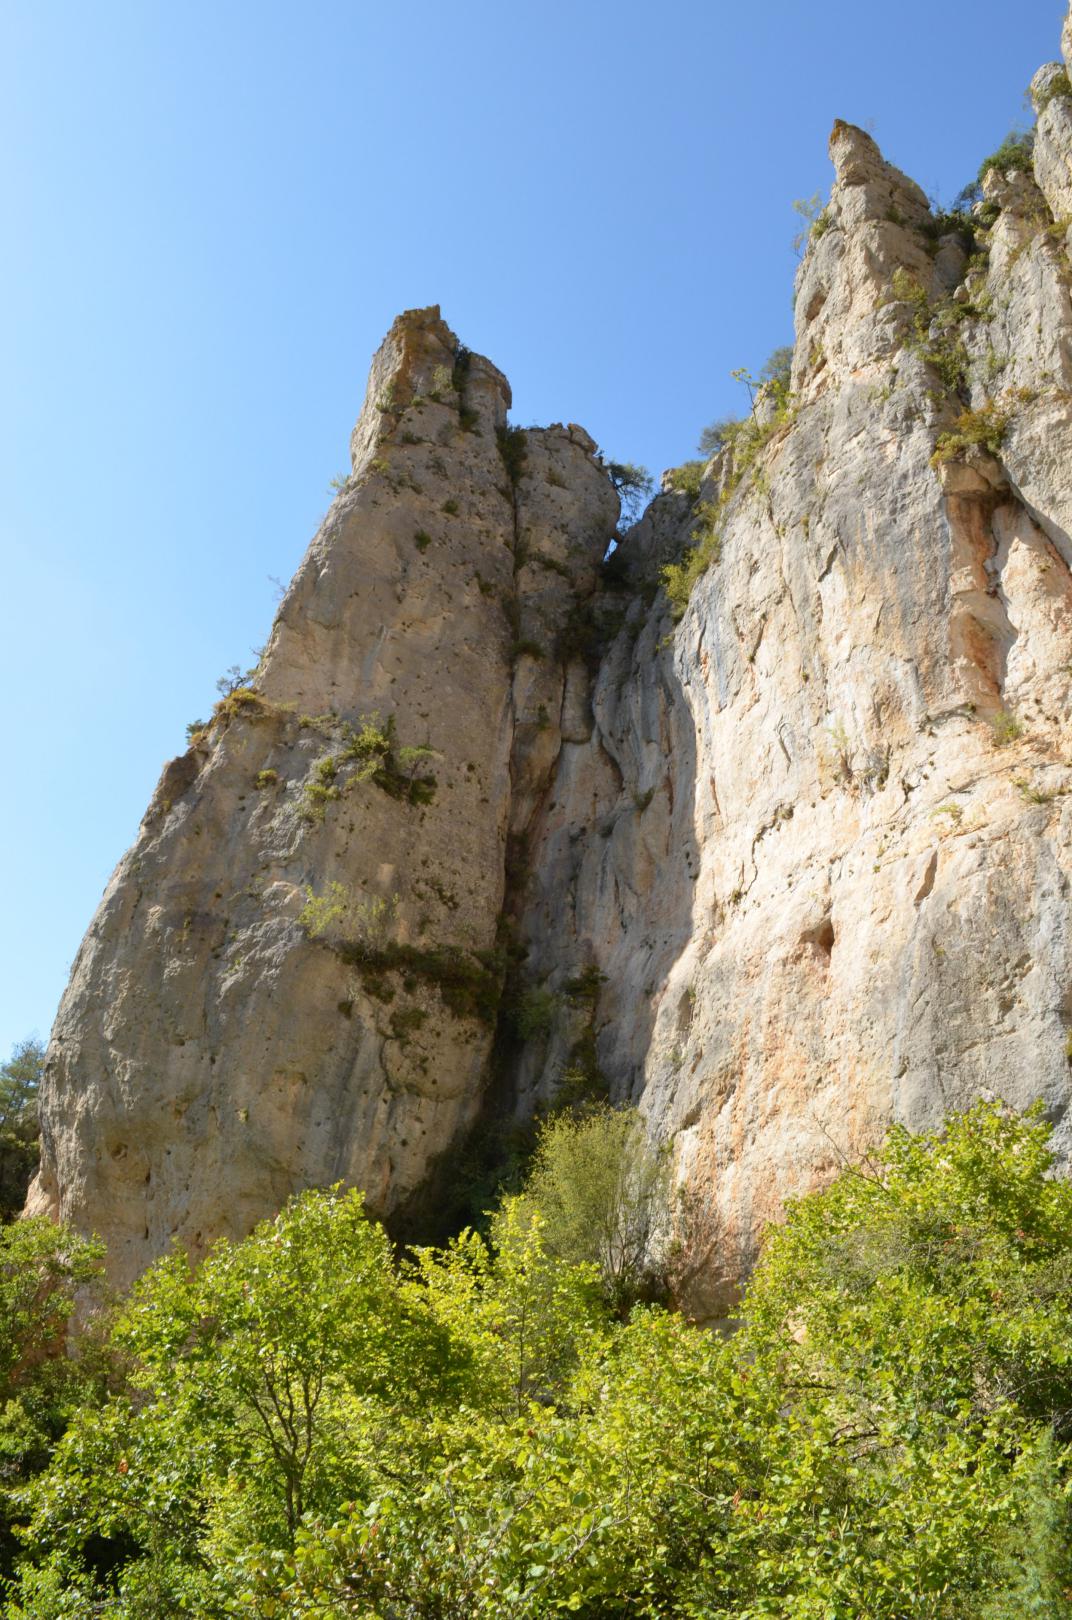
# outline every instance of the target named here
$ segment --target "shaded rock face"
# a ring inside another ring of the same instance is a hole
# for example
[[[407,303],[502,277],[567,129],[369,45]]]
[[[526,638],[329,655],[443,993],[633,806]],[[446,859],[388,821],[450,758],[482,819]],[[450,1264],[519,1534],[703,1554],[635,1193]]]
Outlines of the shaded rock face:
[[[683,494],[661,494],[601,568],[619,506],[591,440],[577,427],[504,433],[509,390],[493,366],[461,350],[433,309],[401,317],[378,355],[353,443],[354,470],[285,597],[250,698],[233,700],[162,780],[135,847],[119,867],[81,950],[54,1030],[44,1096],[45,1144],[33,1204],[105,1233],[122,1279],[168,1245],[243,1231],[296,1187],[352,1179],[384,1214],[414,1207],[489,1108],[524,1118],[577,1084],[639,1103],[707,1210],[709,1240],[692,1279],[694,1309],[723,1310],[767,1220],[898,1121],[924,1128],[982,1095],[1045,1102],[1069,1155],[1072,813],[1072,283],[1066,238],[1072,211],[1072,104],[1053,65],[1032,86],[1041,111],[1033,174],[988,175],[973,234],[946,227],[862,130],[834,125],[834,193],[799,267],[791,400],[757,402],[766,433],[750,470],[735,483],[726,452],[705,467],[702,499],[719,505],[721,549],[675,625],[658,574],[696,536],[697,509]],[[394,729],[374,771],[359,739],[371,716]],[[528,998],[542,1009],[519,1041],[515,1009]]]

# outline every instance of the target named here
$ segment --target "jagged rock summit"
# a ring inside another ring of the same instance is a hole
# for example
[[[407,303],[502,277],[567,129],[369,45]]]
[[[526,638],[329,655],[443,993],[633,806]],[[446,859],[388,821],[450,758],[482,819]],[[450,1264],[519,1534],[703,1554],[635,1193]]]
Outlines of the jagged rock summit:
[[[761,393],[755,419],[690,482],[672,478],[605,565],[619,503],[591,439],[578,428],[508,429],[508,386],[493,366],[461,349],[434,309],[401,316],[378,354],[353,443],[354,470],[291,585],[251,688],[234,693],[164,776],[133,849],[120,865],[79,955],[54,1031],[44,1092],[44,1154],[32,1204],[107,1235],[121,1280],[169,1245],[243,1231],[296,1187],[347,1179],[367,1187],[374,1209],[417,1220],[433,1206],[471,1133],[493,1111],[523,1119],[566,1086],[639,1102],[709,1214],[690,1287],[695,1308],[719,1312],[787,1193],[808,1188],[898,1120],[924,1127],[982,1095],[1046,1103],[1067,1156],[1072,1038],[1072,773],[1068,721],[1072,684],[1072,95],[1057,63],[1033,81],[1039,117],[1033,166],[990,171],[972,221],[937,214],[864,132],[839,122],[830,140],[836,183],[798,269],[792,390]],[[677,558],[693,559],[691,595],[669,601],[659,571]]]

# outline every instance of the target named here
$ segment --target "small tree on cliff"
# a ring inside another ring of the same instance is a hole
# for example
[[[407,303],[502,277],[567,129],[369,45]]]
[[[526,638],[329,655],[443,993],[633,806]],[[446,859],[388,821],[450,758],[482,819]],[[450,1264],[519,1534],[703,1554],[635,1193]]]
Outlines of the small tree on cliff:
[[[44,1063],[44,1048],[41,1042],[31,1038],[16,1044],[9,1060],[0,1067],[0,1219],[8,1219],[22,1207],[28,1185],[38,1162],[38,1091]]]

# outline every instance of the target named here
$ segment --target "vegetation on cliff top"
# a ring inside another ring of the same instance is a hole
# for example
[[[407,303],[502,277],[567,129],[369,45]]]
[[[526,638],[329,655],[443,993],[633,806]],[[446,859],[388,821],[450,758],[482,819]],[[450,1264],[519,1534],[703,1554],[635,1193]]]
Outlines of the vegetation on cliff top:
[[[235,1616],[453,1620],[547,1615],[902,1620],[1072,1615],[1069,1490],[1072,1435],[1072,1183],[1052,1175],[1046,1123],[982,1105],[933,1136],[893,1130],[881,1155],[847,1167],[828,1190],[798,1200],[769,1238],[729,1340],[609,1287],[607,1233],[628,1251],[637,1206],[610,1173],[591,1211],[575,1150],[594,1163],[599,1133],[632,1128],[606,1111],[550,1142],[526,1191],[497,1209],[487,1239],[467,1230],[445,1247],[397,1257],[357,1192],[305,1192],[240,1243],[218,1242],[199,1267],[175,1252],[80,1333],[75,1358],[54,1355],[74,1298],[100,1266],[100,1250],[38,1220],[0,1229],[0,1458],[9,1615],[15,1620]],[[659,1158],[650,1152],[643,1168],[642,1222],[661,1206]]]

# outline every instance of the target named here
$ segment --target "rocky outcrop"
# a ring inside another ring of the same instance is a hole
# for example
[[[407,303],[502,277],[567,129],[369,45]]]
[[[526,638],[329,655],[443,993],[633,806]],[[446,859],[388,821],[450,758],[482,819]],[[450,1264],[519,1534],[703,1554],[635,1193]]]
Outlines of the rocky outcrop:
[[[105,1233],[121,1280],[176,1238],[197,1248],[218,1232],[240,1232],[297,1186],[352,1179],[384,1214],[413,1211],[487,1111],[523,1118],[562,1092],[633,1099],[667,1138],[705,1213],[703,1252],[691,1283],[696,1308],[718,1312],[786,1195],[811,1186],[897,1121],[924,1127],[980,1095],[1044,1101],[1070,1154],[1072,771],[1066,733],[1072,674],[1072,282],[1066,237],[1072,208],[1072,99],[1056,65],[1033,83],[1040,112],[1033,174],[990,172],[973,222],[940,216],[862,131],[838,122],[830,142],[836,183],[798,270],[791,394],[761,394],[746,457],[727,449],[705,466],[699,503],[671,489],[657,497],[603,567],[619,506],[610,478],[583,429],[510,430],[508,385],[491,364],[461,349],[434,309],[401,317],[378,354],[352,445],[354,469],[286,595],[259,670],[166,770],[137,842],[116,873],[76,962],[50,1046],[38,1206]],[[659,570],[694,544],[701,528],[718,539],[677,623]]]
[[[1042,1098],[1070,1154],[1072,774],[1066,727],[1072,688],[1072,376],[1072,282],[1058,195],[1025,174],[988,175],[973,241],[955,220],[935,219],[917,186],[886,164],[867,134],[839,122],[830,141],[837,182],[798,272],[793,392],[770,425],[754,464],[719,510],[720,556],[698,582],[679,625],[643,582],[696,537],[697,509],[672,492],[659,497],[620,549],[624,623],[599,668],[591,743],[563,750],[555,793],[541,824],[528,924],[528,972],[562,996],[560,1023],[522,1066],[520,1106],[548,1095],[580,1048],[568,985],[587,964],[600,983],[593,1024],[599,1067],[676,1145],[680,1171],[709,1205],[708,1246],[692,1291],[694,1308],[720,1312],[787,1194],[809,1188],[881,1136],[892,1119],[921,1128],[984,1095],[1022,1106]],[[1070,161],[1066,99],[1051,103],[1045,136]],[[728,490],[725,455],[707,466],[700,498],[714,504]]]
[[[546,790],[563,734],[588,707],[568,634],[592,593],[619,503],[590,439],[577,427],[514,433],[506,428],[509,387],[492,365],[461,348],[434,308],[401,316],[373,362],[367,398],[352,439],[353,470],[285,596],[259,667],[165,770],[136,842],[115,873],[80,951],[53,1032],[46,1072],[42,1169],[30,1203],[107,1236],[115,1278],[125,1282],[176,1238],[197,1251],[218,1233],[239,1234],[297,1187],[347,1180],[366,1187],[373,1207],[388,1215],[412,1198],[438,1157],[463,1138],[480,1110],[505,966],[500,920],[508,903],[507,840]]]

